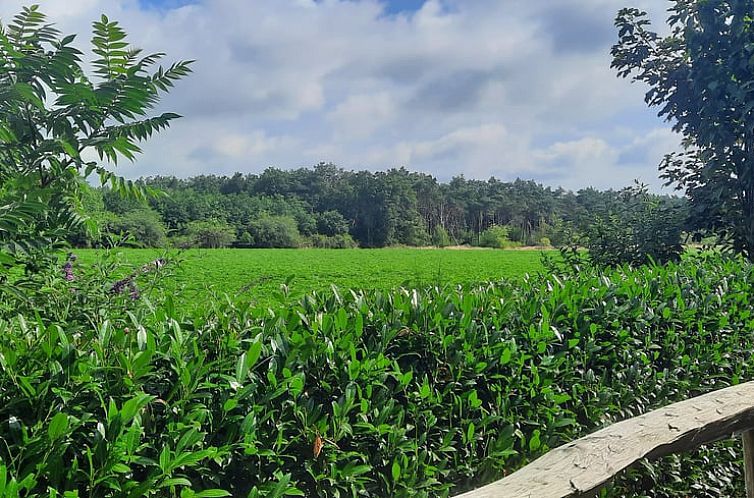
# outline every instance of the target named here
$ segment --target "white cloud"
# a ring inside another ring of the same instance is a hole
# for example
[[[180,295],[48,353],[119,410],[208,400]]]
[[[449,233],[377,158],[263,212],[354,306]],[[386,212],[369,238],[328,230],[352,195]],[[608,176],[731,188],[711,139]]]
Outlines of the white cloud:
[[[544,149],[534,153],[538,171],[549,171],[548,177],[556,184],[573,189],[591,186],[599,188],[612,188],[630,185],[636,178],[659,192],[663,183],[656,174],[656,169],[665,154],[679,149],[679,137],[670,130],[663,128],[654,128],[643,134],[636,134],[619,145],[612,145],[602,138],[590,136],[575,140],[555,143]],[[648,167],[652,169],[652,175],[646,175]]]
[[[163,107],[187,116],[145,147],[145,154],[136,165],[121,168],[125,175],[255,172],[267,166],[298,167],[329,159],[347,168],[386,168],[401,165],[432,173],[444,180],[461,173],[469,177],[530,178],[574,188],[590,184],[619,187],[636,176],[657,186],[657,163],[666,147],[674,147],[668,131],[643,107],[643,88],[618,79],[610,68],[609,50],[616,37],[611,21],[623,3],[607,0],[550,0],[428,0],[418,13],[387,16],[379,0],[205,0],[175,9],[144,9],[138,0],[43,0],[40,7],[66,32],[79,32],[78,45],[86,48],[90,23],[104,13],[121,22],[134,42],[148,51],[167,51],[169,60],[196,59],[195,72],[166,97]],[[23,0],[2,0],[0,18],[5,20],[27,2]],[[640,7],[651,9],[655,19],[661,19],[662,7],[656,0],[633,0]]]
[[[392,95],[385,91],[374,94],[361,94],[351,95],[336,105],[334,110],[328,116],[328,121],[339,136],[346,138],[366,138],[376,130],[388,124],[397,111]]]
[[[268,138],[265,133],[261,131],[243,134],[237,133],[231,133],[217,137],[215,141],[214,149],[218,154],[232,159],[259,158],[265,154],[289,142],[285,138],[279,137]]]

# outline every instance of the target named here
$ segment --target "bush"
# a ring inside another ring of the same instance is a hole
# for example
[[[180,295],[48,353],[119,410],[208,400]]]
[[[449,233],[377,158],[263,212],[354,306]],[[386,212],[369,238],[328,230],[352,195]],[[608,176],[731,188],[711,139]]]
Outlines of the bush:
[[[514,243],[508,238],[509,232],[509,227],[498,225],[494,225],[489,228],[480,234],[479,241],[479,246],[483,247],[498,248],[514,247]]]
[[[661,263],[678,260],[683,252],[681,241],[686,214],[681,204],[664,202],[656,196],[649,194],[645,186],[638,185],[623,190],[618,210],[609,212],[605,217],[599,217],[585,231],[585,244],[592,262],[604,266],[614,266],[622,264],[641,265],[651,261]]]
[[[446,229],[439,225],[434,228],[431,240],[432,244],[437,247],[446,247],[452,245],[452,242],[448,233]]]
[[[192,496],[199,491],[221,488],[233,496],[319,496],[450,496],[509,473],[544,452],[609,423],[754,376],[750,359],[754,338],[749,332],[754,283],[751,265],[736,261],[693,259],[682,264],[532,278],[524,282],[489,283],[471,288],[313,293],[296,302],[285,300],[258,308],[217,296],[190,312],[156,287],[148,300],[110,292],[114,284],[75,264],[34,282],[24,299],[0,294],[1,423],[0,470],[8,481],[23,482],[24,497],[59,496],[65,491],[85,496]],[[720,443],[683,456],[647,464],[630,472],[609,488],[611,496],[740,496],[743,488],[738,444]],[[151,278],[139,268],[135,278]]]
[[[158,248],[167,246],[167,233],[158,213],[151,209],[147,208],[136,211],[130,211],[118,216],[110,216],[106,218],[104,229],[105,233],[120,235],[129,234],[137,244],[146,247]]]
[[[309,236],[313,234],[317,231],[317,220],[315,216],[311,213],[307,211],[301,210],[297,210],[294,216],[297,224],[297,228],[300,234],[304,236]]]
[[[187,224],[185,230],[185,239],[178,239],[186,244],[187,243],[190,247],[211,248],[220,248],[229,246],[235,241],[236,237],[235,229],[230,225],[224,222],[216,220],[209,220],[205,221],[192,221]]]
[[[238,244],[237,242],[238,247],[243,247],[247,248],[249,247],[253,247],[254,241],[254,239],[250,233],[246,231],[244,231],[238,239]]]
[[[264,216],[249,224],[248,229],[250,236],[252,247],[267,248],[295,248],[300,246],[302,241],[297,226],[296,220],[290,217],[284,216]]]
[[[394,219],[394,231],[389,242],[392,244],[401,244],[411,246],[425,246],[429,244],[430,238],[421,218],[407,219],[400,218]]]
[[[331,237],[338,235],[348,234],[349,228],[349,223],[340,212],[331,210],[316,214],[316,227],[319,234]]]
[[[309,238],[309,245],[316,248],[337,249],[341,249],[356,248],[358,245],[349,234],[344,234],[332,236],[328,236],[316,234]]]
[[[197,246],[196,242],[194,238],[187,235],[176,235],[169,238],[171,248],[182,249],[187,249],[196,248]]]

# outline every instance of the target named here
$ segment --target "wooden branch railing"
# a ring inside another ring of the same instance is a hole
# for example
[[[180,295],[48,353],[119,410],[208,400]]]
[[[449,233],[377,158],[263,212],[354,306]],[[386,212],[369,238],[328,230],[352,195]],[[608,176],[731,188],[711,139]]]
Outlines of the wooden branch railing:
[[[747,497],[754,498],[754,381],[682,401],[637,417],[620,422],[582,438],[552,450],[525,467],[501,480],[458,496],[457,498],[550,498],[593,497],[619,473],[644,459],[653,459],[694,449],[702,445],[728,437],[739,432],[743,433],[744,461]]]

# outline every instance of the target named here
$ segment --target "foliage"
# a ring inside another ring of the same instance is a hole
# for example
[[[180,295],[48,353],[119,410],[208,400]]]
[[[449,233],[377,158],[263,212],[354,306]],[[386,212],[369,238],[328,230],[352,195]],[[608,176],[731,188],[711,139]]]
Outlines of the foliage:
[[[134,238],[141,246],[155,248],[166,247],[167,243],[167,234],[165,229],[158,214],[150,208],[146,208],[140,210],[130,211],[120,216],[116,216],[107,221],[103,228],[106,233],[119,234],[126,234]]]
[[[236,233],[232,226],[224,222],[216,220],[198,220],[188,223],[185,229],[185,234],[192,247],[209,248],[219,248],[226,247],[232,244],[236,238]]]
[[[0,457],[5,482],[22,483],[24,497],[58,496],[66,491],[88,496],[448,496],[502,476],[555,446],[610,423],[689,396],[729,385],[753,375],[750,359],[754,275],[748,263],[693,257],[677,265],[622,268],[604,273],[592,271],[461,288],[396,289],[391,291],[314,292],[294,302],[281,293],[279,302],[257,307],[245,300],[209,299],[194,311],[185,311],[161,284],[145,299],[103,292],[101,273],[73,264],[75,280],[68,281],[66,270],[50,276],[22,301],[0,297],[0,390],[3,394]],[[743,485],[737,446],[723,444],[637,469],[615,484],[608,495],[697,496],[735,496]]]
[[[645,186],[638,185],[623,190],[620,204],[609,211],[605,217],[600,216],[585,231],[585,245],[588,250],[591,261],[599,265],[618,265],[626,263],[634,265],[640,265],[651,261],[662,263],[679,259],[683,251],[681,239],[685,218],[685,212],[679,204],[664,202],[656,196],[649,194]]]
[[[87,184],[83,184],[79,193],[81,205],[88,219],[92,222],[90,227],[83,225],[79,226],[74,230],[68,234],[67,239],[73,246],[80,247],[93,247],[99,242],[102,237],[101,229],[110,221],[114,221],[116,217],[114,214],[106,210],[102,190],[94,188]]]
[[[8,254],[21,258],[46,255],[50,245],[58,243],[80,228],[84,221],[79,194],[85,177],[93,173],[119,191],[137,195],[142,192],[98,162],[88,159],[92,153],[115,164],[120,156],[132,160],[140,150],[138,144],[169,125],[178,115],[170,113],[147,117],[165,92],[178,80],[190,72],[189,62],[178,62],[165,69],[155,66],[163,54],[144,55],[130,46],[122,29],[104,16],[93,24],[92,43],[96,57],[92,62],[94,78],[89,77],[82,59],[83,53],[73,46],[75,35],[62,37],[34,5],[25,9],[5,25],[0,24],[0,250],[6,254],[5,263],[16,263]]]
[[[479,246],[484,247],[496,248],[500,249],[512,246],[512,242],[509,238],[510,228],[505,226],[493,225],[481,233],[479,240]]]
[[[754,77],[754,61],[752,44],[754,3],[747,0],[674,0],[667,21],[671,33],[664,38],[649,29],[650,24],[646,13],[633,8],[622,9],[616,20],[620,41],[613,49],[613,65],[621,76],[646,83],[651,87],[644,98],[648,104],[660,108],[659,115],[672,122],[674,130],[682,134],[685,151],[668,155],[661,166],[662,175],[670,184],[674,183],[690,198],[692,227],[717,234],[725,247],[754,259],[754,131],[754,90],[749,83]]]
[[[436,226],[432,234],[431,241],[433,246],[440,247],[446,247],[452,245],[452,242],[448,233],[446,229],[441,226]]]
[[[333,210],[318,213],[316,220],[316,225],[317,233],[329,237],[347,234],[349,230],[349,223],[340,212]]]
[[[222,176],[204,175],[186,179],[159,177],[142,179],[136,183],[168,194],[148,200],[149,205],[159,213],[169,231],[179,234],[189,221],[217,219],[232,225],[238,235],[237,246],[250,247],[254,244],[251,235],[245,235],[251,222],[267,216],[286,216],[296,220],[297,230],[304,239],[315,235],[350,234],[360,247],[448,245],[478,244],[480,233],[493,224],[510,227],[509,239],[524,245],[539,245],[543,237],[550,238],[557,246],[567,243],[562,229],[568,225],[575,234],[583,233],[596,217],[603,216],[619,202],[620,192],[584,189],[574,193],[560,189],[554,190],[535,183],[518,180],[513,182],[466,180],[460,177],[444,185],[431,176],[400,169],[380,173],[346,171],[333,165],[319,164],[312,169],[302,168],[289,171],[269,168],[260,174]],[[105,209],[118,215],[133,210],[143,209],[143,201],[124,199],[104,190]]]
[[[248,227],[248,232],[251,236],[251,246],[265,248],[292,248],[299,247],[302,242],[298,227],[295,219],[284,216],[264,216],[251,222]]]
[[[308,239],[308,243],[311,247],[327,249],[349,249],[357,247],[357,244],[349,234],[341,234],[332,236],[328,236],[317,234],[315,234]]]

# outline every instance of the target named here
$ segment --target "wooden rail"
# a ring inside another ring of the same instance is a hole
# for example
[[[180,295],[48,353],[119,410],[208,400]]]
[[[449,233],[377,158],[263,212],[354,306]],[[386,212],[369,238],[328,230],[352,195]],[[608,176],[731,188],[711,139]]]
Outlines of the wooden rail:
[[[744,457],[747,497],[754,498],[754,381],[752,381],[682,401],[637,417],[620,422],[582,438],[554,449],[520,470],[496,482],[458,496],[457,498],[553,498],[592,497],[619,473],[644,459],[653,459],[694,449],[702,445],[728,437],[739,432],[743,433]]]

